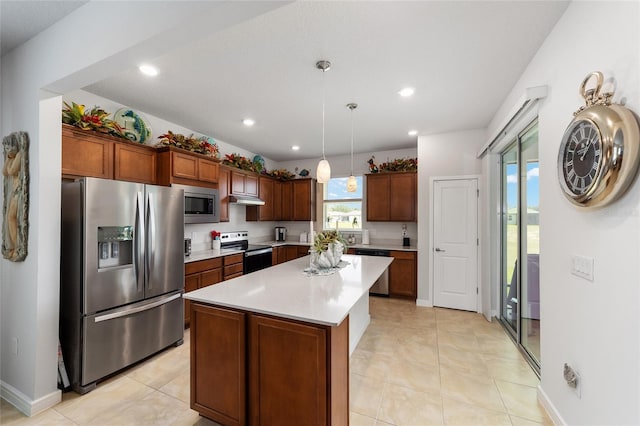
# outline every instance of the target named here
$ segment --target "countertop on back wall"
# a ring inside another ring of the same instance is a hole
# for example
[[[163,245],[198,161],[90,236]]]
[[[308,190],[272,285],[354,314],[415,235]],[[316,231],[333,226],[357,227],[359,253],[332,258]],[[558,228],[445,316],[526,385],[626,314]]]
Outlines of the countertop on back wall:
[[[207,250],[193,251],[190,256],[184,256],[184,262],[187,263],[215,258],[244,252],[244,250],[232,249],[222,249],[218,250],[208,249]],[[400,244],[374,242],[368,245],[358,244],[349,245],[349,248],[359,248],[378,249],[398,251],[417,251],[417,246],[413,245],[407,247]],[[255,244],[270,245],[274,247],[289,245],[293,245],[310,246],[310,243],[305,243],[293,240],[288,240],[279,242],[273,241],[251,241],[251,244]]]

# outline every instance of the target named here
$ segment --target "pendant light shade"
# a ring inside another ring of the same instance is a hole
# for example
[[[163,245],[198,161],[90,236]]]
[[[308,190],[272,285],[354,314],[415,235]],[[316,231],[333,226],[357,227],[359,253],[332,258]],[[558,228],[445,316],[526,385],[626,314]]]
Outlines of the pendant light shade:
[[[353,152],[354,140],[353,133],[354,135],[353,116],[353,110],[359,106],[355,103],[350,103],[345,106],[350,109],[351,113],[351,172],[349,177],[347,181],[347,192],[357,192],[357,181],[353,173]]]
[[[331,63],[325,60],[321,60],[316,63],[316,68],[320,69],[323,73],[322,92],[322,159],[317,166],[316,177],[319,183],[328,183],[331,177],[331,169],[328,161],[326,160],[324,147],[325,143],[325,98],[324,77],[324,73],[330,69]]]
[[[331,175],[331,168],[329,163],[326,159],[322,159],[319,163],[317,167],[316,175],[318,183],[328,183],[330,179]]]

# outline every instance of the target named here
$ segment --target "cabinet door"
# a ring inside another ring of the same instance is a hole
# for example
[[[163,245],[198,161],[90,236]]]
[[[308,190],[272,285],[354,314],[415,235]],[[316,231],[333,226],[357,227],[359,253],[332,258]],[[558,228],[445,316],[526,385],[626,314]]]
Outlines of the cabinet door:
[[[119,180],[136,182],[152,184],[156,184],[156,152],[148,148],[135,146],[126,144],[115,143],[114,168],[114,179]]]
[[[416,221],[416,178],[417,174],[413,173],[403,173],[399,174],[389,174],[389,191],[390,221]]]
[[[113,141],[94,136],[88,133],[86,135],[70,129],[63,125],[62,142],[62,154],[61,171],[62,175],[95,177],[109,179],[113,179],[113,157],[114,143]]]
[[[304,179],[300,180],[295,180],[292,182],[293,186],[293,221],[309,221],[315,219],[314,215],[313,190],[316,188],[312,188],[314,180],[310,179]]]
[[[198,176],[199,180],[212,183],[218,183],[219,166],[216,162],[209,160],[202,159],[198,159]]]
[[[274,213],[274,183],[275,183],[272,179],[264,177],[259,177],[259,197],[265,201],[265,206],[258,206],[258,220],[263,221],[271,221],[275,220]]]
[[[194,180],[198,180],[198,158],[191,155],[176,152],[172,152],[172,176],[182,178]]]
[[[200,287],[200,281],[201,277],[198,272],[197,274],[185,275],[185,293],[196,290]],[[185,299],[184,302],[185,327],[189,325],[190,321],[190,306],[191,302]]]
[[[309,251],[310,247],[309,246],[301,245],[299,246],[297,246],[297,257],[303,257],[309,255]]]
[[[229,222],[229,195],[230,175],[230,171],[225,168],[219,168],[218,184],[218,188],[220,200],[220,222]]]
[[[328,417],[328,393],[327,332],[326,328],[254,315],[249,318],[250,327],[249,348],[249,397],[251,425],[326,425],[331,423]]]
[[[297,246],[293,245],[289,245],[291,246],[286,246],[284,247],[285,251],[285,260],[283,261],[288,261],[296,259],[298,256],[298,250]]]
[[[245,194],[251,196],[255,196],[257,197],[259,192],[258,187],[258,177],[253,175],[246,175],[245,178]]]
[[[281,182],[281,205],[282,213],[281,220],[287,221],[288,220],[293,220],[293,185],[291,181],[287,182]]]
[[[389,267],[389,290],[390,296],[413,299],[415,300],[417,296],[417,284],[416,261],[415,252],[391,251],[390,255],[395,258]]]
[[[233,425],[247,425],[246,388],[246,315],[239,312],[193,303],[190,345],[191,355],[191,408],[211,419],[222,424]]]
[[[245,186],[246,180],[246,175],[235,171],[231,171],[231,194],[244,195],[246,194]]]
[[[278,221],[283,220],[282,217],[282,183],[279,181],[274,181],[273,204],[273,210],[274,220]]]
[[[367,221],[389,221],[389,205],[390,201],[389,194],[389,182],[388,175],[384,174],[378,175],[366,175],[366,201]]]

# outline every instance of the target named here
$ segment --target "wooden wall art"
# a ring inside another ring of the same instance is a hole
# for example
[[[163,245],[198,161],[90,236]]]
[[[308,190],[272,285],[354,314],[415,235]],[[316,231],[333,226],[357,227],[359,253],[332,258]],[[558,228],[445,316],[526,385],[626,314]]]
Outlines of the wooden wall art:
[[[4,161],[2,169],[3,179],[3,202],[2,243],[2,254],[4,258],[15,262],[24,260],[27,256],[28,234],[29,178],[28,161],[29,139],[27,132],[14,132],[3,139],[3,155]]]

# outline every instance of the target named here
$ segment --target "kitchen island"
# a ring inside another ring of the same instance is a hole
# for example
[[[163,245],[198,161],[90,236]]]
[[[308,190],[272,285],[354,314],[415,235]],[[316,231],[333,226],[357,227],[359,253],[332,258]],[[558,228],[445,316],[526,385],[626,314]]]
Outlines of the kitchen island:
[[[288,424],[347,425],[349,408],[349,355],[368,326],[368,290],[388,267],[393,258],[343,255],[342,259],[349,264],[333,274],[325,276],[307,276],[303,271],[310,261],[308,256],[186,294],[191,303],[191,407],[202,415],[225,425],[259,424],[270,425]]]

